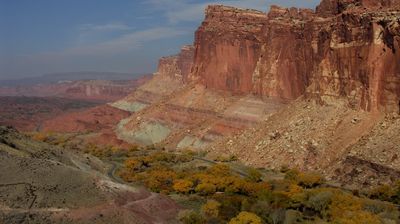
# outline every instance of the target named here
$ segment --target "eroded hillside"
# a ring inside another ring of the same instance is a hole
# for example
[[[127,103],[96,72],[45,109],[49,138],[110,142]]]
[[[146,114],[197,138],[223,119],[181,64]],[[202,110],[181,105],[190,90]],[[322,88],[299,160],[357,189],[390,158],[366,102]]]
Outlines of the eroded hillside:
[[[178,208],[172,200],[160,195],[148,191],[142,188],[128,186],[120,183],[113,175],[114,167],[101,161],[95,157],[39,142],[34,141],[12,129],[0,126],[0,222],[9,224],[18,223],[156,223],[166,223],[177,215]]]

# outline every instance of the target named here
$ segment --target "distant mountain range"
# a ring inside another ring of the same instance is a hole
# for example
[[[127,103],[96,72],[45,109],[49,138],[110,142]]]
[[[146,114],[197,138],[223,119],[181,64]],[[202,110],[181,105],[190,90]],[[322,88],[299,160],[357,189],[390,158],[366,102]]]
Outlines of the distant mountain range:
[[[6,87],[25,86],[29,86],[39,84],[46,84],[57,83],[63,81],[89,80],[132,80],[144,75],[144,74],[119,73],[115,72],[93,72],[76,72],[62,73],[46,74],[41,76],[15,79],[5,80],[0,80],[0,86]]]

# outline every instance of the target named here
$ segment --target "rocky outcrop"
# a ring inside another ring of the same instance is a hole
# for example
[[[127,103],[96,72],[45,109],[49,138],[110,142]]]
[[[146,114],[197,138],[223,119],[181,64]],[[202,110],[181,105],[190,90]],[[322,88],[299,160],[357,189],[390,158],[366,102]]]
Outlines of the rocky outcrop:
[[[395,36],[389,33],[387,24],[397,23],[400,16],[399,11],[394,14],[390,13],[367,11],[369,12],[359,13],[345,12],[334,18],[332,22],[318,26],[319,31],[318,35],[323,37],[318,39],[318,44],[316,50],[316,55],[317,59],[315,65],[307,92],[311,95],[319,97],[323,102],[331,102],[338,97],[342,97],[347,98],[350,106],[370,111],[399,111],[400,89],[400,67],[398,63],[400,61],[399,44],[400,36]]]
[[[322,0],[321,4],[318,6],[316,11],[317,13],[318,14],[322,16],[327,17],[339,14],[347,10],[356,9],[361,7],[363,8],[376,9],[381,10],[384,8],[388,9],[393,8],[400,6],[400,4],[398,0]]]
[[[114,81],[93,80],[85,81],[78,81],[69,85],[65,90],[66,91],[58,95],[70,98],[83,99],[88,99],[106,101],[114,101],[122,98],[126,96],[139,86],[145,83],[151,77],[144,77],[136,80]]]
[[[172,56],[164,57],[159,60],[158,68],[152,79],[139,87],[134,92],[123,99],[120,100],[111,104],[111,106],[130,112],[137,112],[142,110],[151,105],[156,104],[166,98],[170,97],[174,92],[178,92],[180,88],[184,88],[183,83],[189,83],[189,76],[193,63],[194,47],[189,45],[182,48],[179,54]]]
[[[158,71],[157,69],[156,75],[167,76],[171,78],[176,79],[183,82],[188,82],[188,77],[192,67],[193,62],[194,48],[193,46],[187,45],[182,48],[180,53],[176,55],[164,57],[159,60]]]
[[[252,93],[263,96],[274,96],[287,99],[295,99],[303,95],[325,103],[334,103],[337,98],[347,98],[349,106],[370,111],[399,111],[400,95],[400,57],[399,48],[400,42],[399,29],[400,13],[398,9],[399,0],[370,1],[366,0],[323,0],[315,12],[305,9],[272,7],[268,14],[259,11],[239,9],[217,5],[207,7],[205,20],[196,32],[194,62],[190,80],[198,80],[207,88],[245,94]]]

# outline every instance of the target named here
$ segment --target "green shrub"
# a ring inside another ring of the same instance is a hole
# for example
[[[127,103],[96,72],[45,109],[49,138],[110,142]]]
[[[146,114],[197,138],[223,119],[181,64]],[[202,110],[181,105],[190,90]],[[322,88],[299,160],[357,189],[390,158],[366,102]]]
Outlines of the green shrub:
[[[297,181],[298,175],[301,173],[296,169],[292,169],[288,170],[285,174],[285,175],[284,179],[287,180],[293,181]]]
[[[326,212],[328,208],[332,201],[333,196],[333,192],[329,191],[321,191],[317,192],[311,192],[308,199],[306,203],[307,207],[311,208],[312,209],[317,212],[323,216],[326,216]]]
[[[185,211],[179,214],[179,220],[184,224],[204,224],[206,223],[206,219],[200,214],[194,211]]]
[[[262,175],[257,169],[253,168],[248,168],[247,171],[247,175],[248,175],[247,179],[250,181],[254,182],[258,182],[262,180]]]

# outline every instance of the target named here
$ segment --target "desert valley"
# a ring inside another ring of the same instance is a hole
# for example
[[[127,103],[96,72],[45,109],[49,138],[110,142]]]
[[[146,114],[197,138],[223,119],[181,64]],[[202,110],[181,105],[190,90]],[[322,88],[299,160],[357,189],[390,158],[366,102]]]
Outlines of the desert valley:
[[[30,83],[0,86],[0,223],[250,223],[293,224],[297,223],[374,224],[395,224],[400,222],[400,0],[322,0],[315,10],[273,6],[266,12],[220,5],[207,5],[204,20],[195,32],[193,45],[184,45],[176,55],[161,57],[155,74],[113,80],[100,78],[60,79],[50,83]]]

